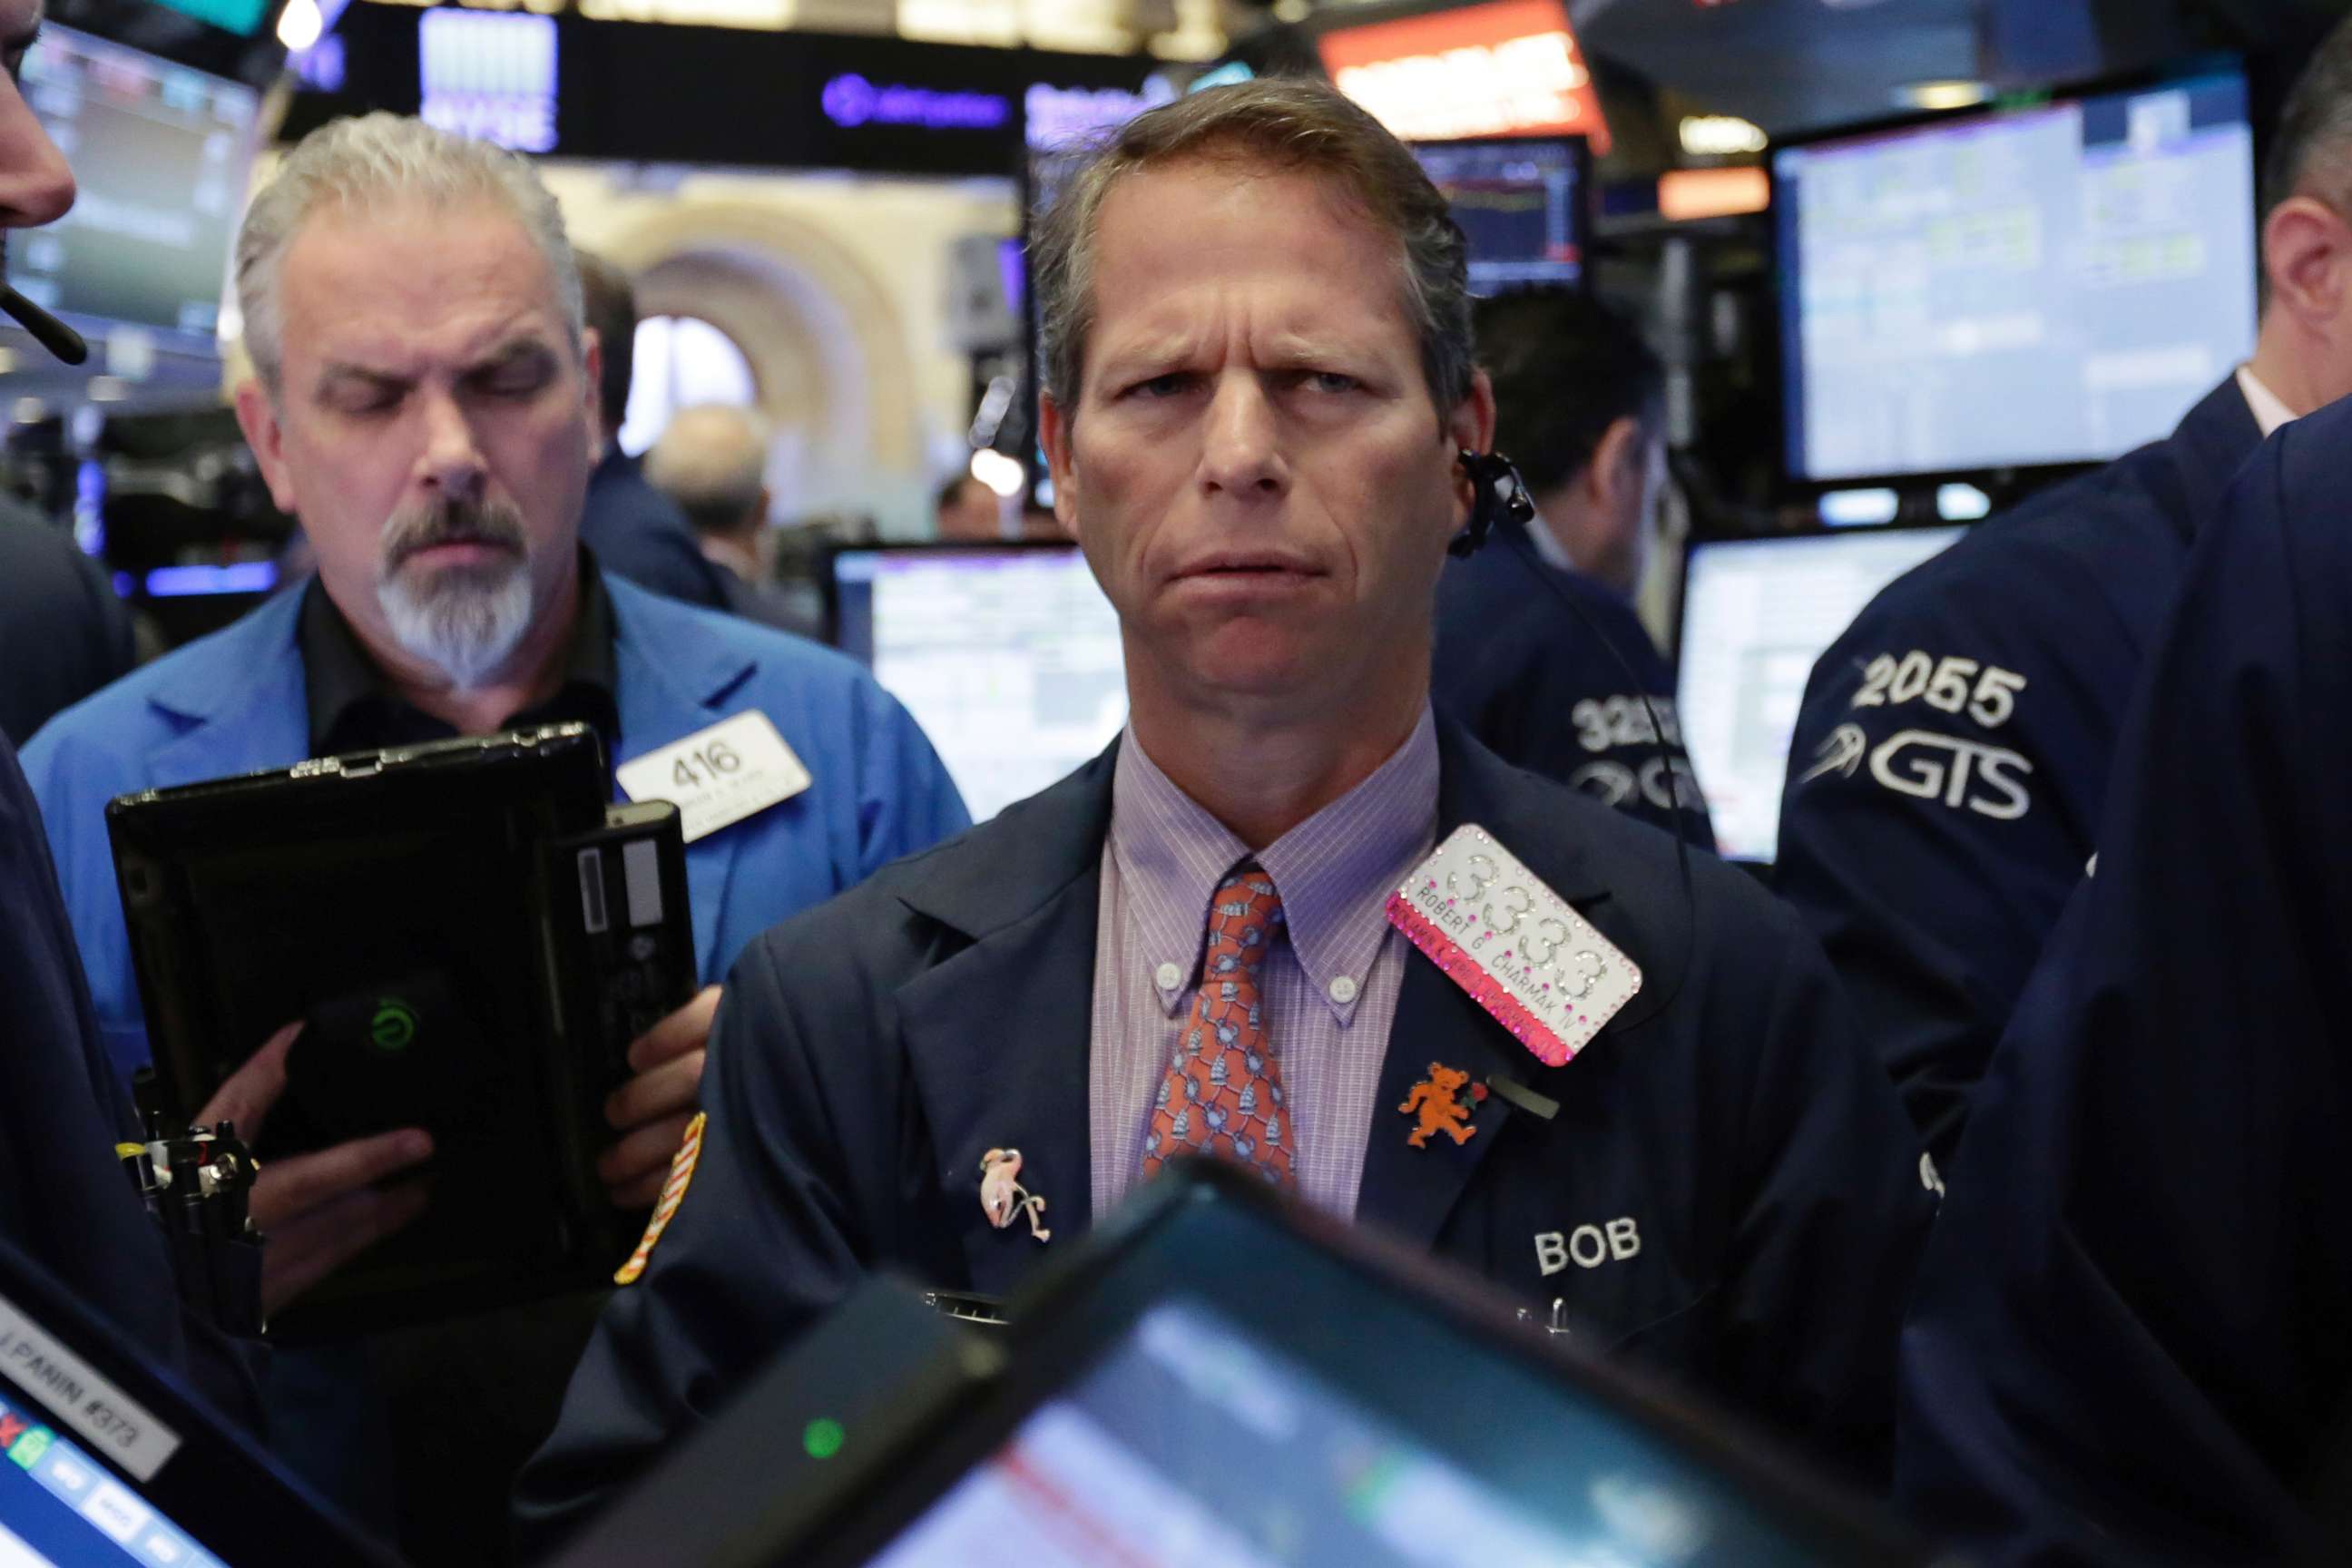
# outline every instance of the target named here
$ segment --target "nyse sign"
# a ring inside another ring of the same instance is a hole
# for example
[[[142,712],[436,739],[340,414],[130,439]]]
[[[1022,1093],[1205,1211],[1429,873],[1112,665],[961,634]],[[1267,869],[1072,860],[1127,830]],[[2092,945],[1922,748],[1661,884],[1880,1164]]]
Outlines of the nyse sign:
[[[557,33],[554,19],[541,16],[485,14],[437,7],[419,18],[420,118],[442,130],[522,152],[548,153],[557,145]]]

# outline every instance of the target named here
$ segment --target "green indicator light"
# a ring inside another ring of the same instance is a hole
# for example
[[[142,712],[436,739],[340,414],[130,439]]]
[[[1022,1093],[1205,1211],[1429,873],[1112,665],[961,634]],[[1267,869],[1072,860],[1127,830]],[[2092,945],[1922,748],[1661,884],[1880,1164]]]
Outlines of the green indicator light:
[[[808,1423],[803,1434],[803,1447],[810,1457],[819,1460],[830,1459],[839,1452],[845,1440],[845,1431],[838,1421],[829,1418],[819,1418]]]
[[[410,1045],[417,1033],[418,1022],[415,1012],[399,998],[386,997],[381,999],[370,1024],[370,1037],[377,1047],[388,1054],[397,1054]]]

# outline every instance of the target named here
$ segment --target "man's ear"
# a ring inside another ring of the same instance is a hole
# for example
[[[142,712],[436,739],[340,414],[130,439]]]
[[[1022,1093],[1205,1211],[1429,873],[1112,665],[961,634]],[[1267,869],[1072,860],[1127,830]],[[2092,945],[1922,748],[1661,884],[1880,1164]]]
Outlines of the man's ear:
[[[235,389],[234,401],[238,424],[257,462],[277,508],[290,516],[299,516],[300,509],[289,468],[283,457],[283,432],[275,404],[257,373],[241,379]]]
[[[2352,285],[2352,227],[2326,203],[2299,195],[2278,204],[2263,225],[2263,262],[2273,307],[2285,309],[2306,326],[2336,335]]]
[[[1644,470],[1647,456],[1644,434],[1638,420],[1622,415],[1606,426],[1584,471],[1584,480],[1597,507],[1607,516],[1615,517],[1638,498],[1644,484]]]
[[[1045,453],[1054,488],[1054,512],[1063,532],[1082,542],[1077,519],[1078,482],[1073,459],[1071,419],[1051,395],[1040,395],[1040,440]]]
[[[600,333],[594,327],[583,327],[582,334],[582,365],[585,379],[584,413],[590,436],[591,457],[601,460],[604,454],[604,413],[602,404],[602,345]]]
[[[1469,392],[1447,418],[1444,435],[1452,448],[1483,454],[1491,450],[1496,426],[1496,401],[1490,377],[1483,368],[1475,371]],[[1448,538],[1467,527],[1475,505],[1475,487],[1468,473],[1456,465],[1454,479],[1454,509],[1448,531]]]

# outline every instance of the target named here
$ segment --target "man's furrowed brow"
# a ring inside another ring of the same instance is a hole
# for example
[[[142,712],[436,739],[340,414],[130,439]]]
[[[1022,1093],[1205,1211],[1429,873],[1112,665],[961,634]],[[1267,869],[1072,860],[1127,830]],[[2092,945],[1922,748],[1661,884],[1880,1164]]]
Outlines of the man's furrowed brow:
[[[330,361],[321,369],[317,382],[323,388],[344,383],[356,383],[373,387],[391,389],[407,385],[412,378],[402,374],[352,362]]]

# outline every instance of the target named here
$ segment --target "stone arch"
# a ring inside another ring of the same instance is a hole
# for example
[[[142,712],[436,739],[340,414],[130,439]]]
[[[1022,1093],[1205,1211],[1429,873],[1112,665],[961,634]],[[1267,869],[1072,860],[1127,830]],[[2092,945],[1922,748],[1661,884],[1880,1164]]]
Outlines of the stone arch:
[[[801,432],[801,471],[792,480],[803,500],[820,500],[856,488],[866,468],[919,470],[922,462],[907,324],[880,283],[851,252],[816,225],[787,211],[746,202],[688,200],[669,204],[601,237],[593,247],[633,275],[640,315],[691,315],[711,322],[741,346],[758,383],[761,410],[781,430]]]

